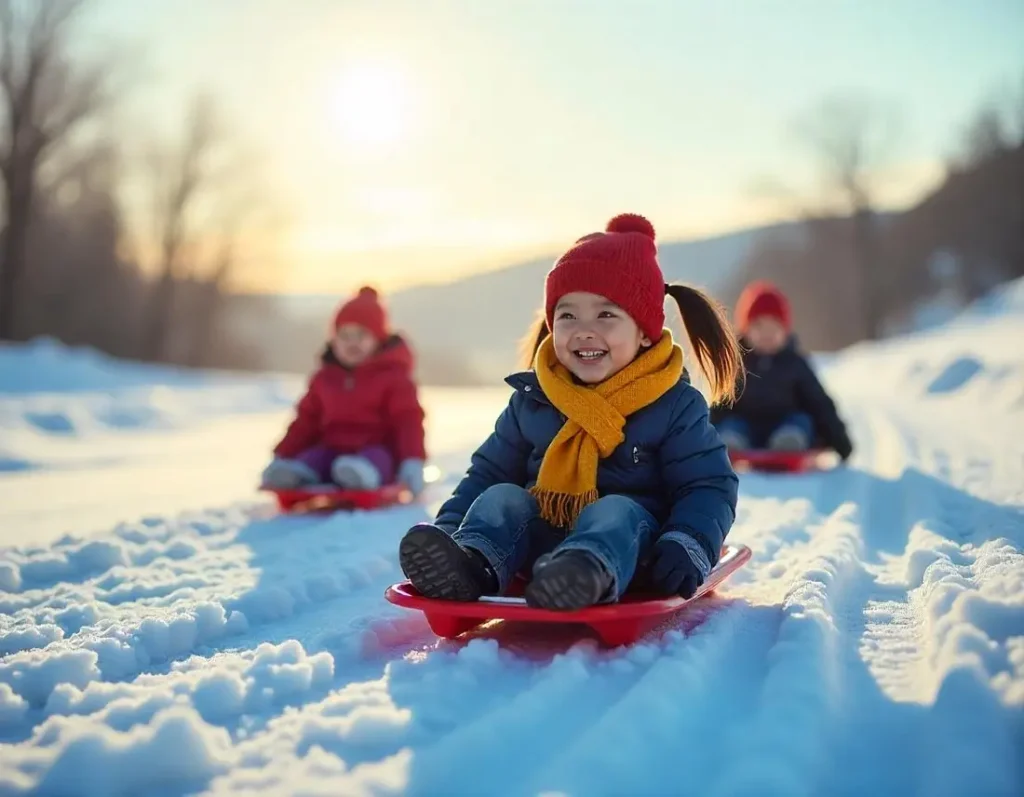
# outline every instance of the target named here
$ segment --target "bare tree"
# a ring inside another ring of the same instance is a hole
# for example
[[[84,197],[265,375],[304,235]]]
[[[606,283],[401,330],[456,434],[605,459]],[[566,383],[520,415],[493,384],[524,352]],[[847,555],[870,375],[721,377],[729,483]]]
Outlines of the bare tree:
[[[814,156],[829,199],[839,210],[851,214],[872,209],[879,175],[892,150],[897,128],[896,115],[889,107],[874,99],[855,94],[839,94],[825,97],[795,120],[794,133],[798,141]]]
[[[1024,80],[1018,91],[1008,87],[998,92],[994,92],[992,97],[982,105],[966,126],[960,139],[958,148],[949,160],[948,169],[953,173],[967,171],[1012,151],[1024,143]]]
[[[898,125],[898,115],[886,104],[876,99],[853,93],[829,95],[810,107],[793,121],[791,133],[803,152],[811,154],[822,189],[816,196],[800,190],[789,181],[776,178],[762,178],[751,185],[753,196],[770,201],[787,216],[800,218],[805,224],[807,240],[817,240],[819,231],[826,228],[833,247],[830,262],[822,262],[819,267],[834,272],[835,263],[843,262],[845,269],[854,271],[854,302],[860,315],[861,338],[876,338],[881,334],[885,311],[884,270],[879,252],[880,235],[876,213],[879,182],[892,150]],[[846,286],[840,294],[838,286],[823,298],[828,301],[842,300],[847,307],[851,293],[845,273],[842,281]],[[768,261],[759,256],[762,265]],[[777,251],[770,260],[777,260]],[[848,220],[836,225],[838,219]]]
[[[236,255],[233,240],[227,238],[222,243],[213,263],[213,272],[209,277],[198,284],[198,290],[192,300],[189,329],[191,334],[188,341],[184,364],[197,368],[209,364],[209,354],[215,333],[223,296],[224,285],[235,264]]]
[[[850,247],[858,284],[864,338],[873,339],[881,335],[885,312],[876,213],[878,179],[894,144],[897,127],[897,115],[877,100],[853,94],[828,96],[797,120],[795,130],[797,137],[815,157],[827,197],[826,202],[851,218]]]
[[[152,154],[150,160],[158,277],[151,296],[143,356],[157,360],[173,360],[196,366],[204,365],[204,352],[209,349],[229,281],[240,265],[239,244],[249,223],[268,207],[264,193],[256,189],[257,171],[242,153],[240,142],[232,139],[212,97],[199,94],[191,104],[183,137],[178,145],[163,145]]]
[[[881,176],[893,143],[895,116],[879,103],[856,98],[824,101],[801,118],[796,128],[805,154],[812,153],[828,194],[815,197],[788,189],[784,183],[763,181],[757,186],[782,207],[803,217],[804,240],[788,248],[762,243],[747,256],[731,289],[737,294],[744,281],[761,277],[775,280],[790,294],[803,337],[822,348],[843,345],[914,322],[923,304],[940,298],[966,302],[1024,272],[1024,95],[1024,82],[1017,91],[994,93],[964,128],[947,165],[945,179],[906,211],[883,218],[877,211]],[[937,261],[946,263],[945,271],[936,270]]]
[[[90,345],[119,356],[134,356],[141,320],[141,300],[147,285],[135,262],[121,252],[123,221],[117,195],[121,178],[120,151],[113,141],[89,149],[88,157],[78,158],[76,169],[62,169],[57,191],[44,182],[39,188],[34,219],[30,232],[28,264],[20,294],[19,334],[23,340],[44,334],[73,345]]]
[[[197,245],[194,217],[209,179],[209,161],[218,136],[218,125],[212,100],[203,94],[195,98],[190,109],[183,138],[178,145],[155,150],[149,158],[153,189],[155,238],[159,243],[158,275],[150,303],[148,327],[144,338],[142,356],[160,361],[167,356],[174,313],[176,285],[188,276],[189,264],[183,261],[189,249]]]
[[[29,229],[32,222],[39,170],[51,150],[66,140],[97,111],[105,98],[106,70],[98,65],[90,67],[72,64],[68,51],[68,40],[73,24],[83,5],[81,0],[0,0],[0,103],[2,107],[2,131],[0,135],[0,174],[3,180],[6,221],[0,246],[0,339],[13,339],[17,334],[16,312],[26,264]]]
[[[1024,93],[1006,88],[982,106],[967,126],[958,149],[948,165],[947,194],[934,223],[942,228],[946,246],[956,251],[963,265],[957,276],[960,290],[965,297],[972,298],[990,289],[995,283],[1024,274]]]
[[[962,145],[963,154],[953,162],[956,169],[970,168],[996,157],[1012,148],[1011,133],[1008,129],[998,108],[989,106],[980,111],[967,128]]]

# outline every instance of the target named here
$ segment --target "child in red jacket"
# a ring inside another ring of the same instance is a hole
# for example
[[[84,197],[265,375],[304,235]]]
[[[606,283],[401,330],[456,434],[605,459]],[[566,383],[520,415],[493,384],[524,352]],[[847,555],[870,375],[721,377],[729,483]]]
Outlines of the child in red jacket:
[[[420,404],[412,375],[413,355],[405,340],[389,331],[386,313],[375,290],[366,286],[340,308],[334,320],[334,332],[322,356],[322,364],[310,380],[308,390],[296,407],[296,415],[274,452],[274,459],[261,475],[265,487],[285,489],[333,482],[348,489],[374,489],[396,481],[404,484],[416,495],[423,491],[425,452],[424,410]]]

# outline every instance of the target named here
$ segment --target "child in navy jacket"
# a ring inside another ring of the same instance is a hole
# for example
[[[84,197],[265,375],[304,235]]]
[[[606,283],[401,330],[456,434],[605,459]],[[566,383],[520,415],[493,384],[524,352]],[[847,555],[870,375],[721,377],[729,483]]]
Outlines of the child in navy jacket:
[[[851,455],[853,448],[844,423],[806,358],[799,351],[792,329],[789,303],[784,294],[768,282],[756,281],[746,287],[737,303],[735,322],[744,348],[745,383],[740,396],[731,407],[713,409],[711,418],[723,440],[731,449],[750,449],[803,450],[820,445],[833,448],[844,461]]]
[[[432,598],[472,601],[484,594],[503,594],[518,574],[530,580],[524,595],[529,606],[568,611],[619,599],[633,581],[658,594],[692,596],[717,562],[725,539],[734,521],[738,483],[723,443],[709,421],[707,402],[685,375],[682,350],[664,326],[666,294],[678,303],[700,367],[710,380],[714,400],[730,399],[741,368],[740,348],[723,311],[700,291],[683,285],[666,285],[656,255],[654,227],[643,217],[625,213],[611,220],[605,231],[583,237],[563,255],[546,276],[545,315],[536,338],[532,368],[507,379],[514,391],[494,430],[474,454],[467,473],[431,524],[418,524],[400,541],[399,558],[404,572],[418,592]]]

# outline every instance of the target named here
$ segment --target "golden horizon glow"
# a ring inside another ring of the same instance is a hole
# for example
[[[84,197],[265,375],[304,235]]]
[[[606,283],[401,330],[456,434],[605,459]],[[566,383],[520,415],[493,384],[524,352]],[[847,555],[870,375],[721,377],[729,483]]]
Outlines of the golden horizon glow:
[[[393,289],[425,282],[435,283],[551,255],[621,211],[641,212],[653,221],[661,242],[698,239],[779,221],[820,205],[819,171],[807,150],[792,145],[790,122],[823,96],[850,86],[908,108],[907,124],[889,157],[890,169],[878,176],[878,206],[892,210],[912,204],[933,187],[958,136],[998,78],[1016,74],[1019,57],[1012,20],[963,7],[933,19],[949,37],[911,35],[918,11],[858,4],[844,7],[713,9],[661,0],[630,11],[614,4],[598,4],[585,16],[553,4],[487,4],[464,0],[444,4],[355,2],[251,0],[243,13],[232,3],[189,2],[194,13],[184,14],[176,0],[96,0],[91,41],[125,41],[145,48],[147,81],[118,101],[137,125],[125,139],[127,149],[180,134],[184,112],[197,87],[212,92],[232,131],[228,143],[251,153],[252,197],[272,205],[282,220],[253,219],[242,233],[245,262],[230,279],[232,288],[265,292],[339,292],[372,278]],[[870,33],[882,26],[905,40],[876,53]],[[146,196],[130,192],[128,215],[144,217]],[[782,185],[790,197],[756,195],[758,182]],[[130,234],[144,250],[149,230],[135,223]],[[636,47],[636,25],[648,32],[644,47]],[[968,58],[948,59],[951,41]]]

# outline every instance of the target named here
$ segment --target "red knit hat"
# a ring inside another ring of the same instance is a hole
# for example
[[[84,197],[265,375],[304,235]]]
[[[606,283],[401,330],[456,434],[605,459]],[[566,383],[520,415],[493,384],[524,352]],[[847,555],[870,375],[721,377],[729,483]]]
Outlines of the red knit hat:
[[[741,334],[745,333],[750,323],[759,317],[769,316],[779,321],[788,332],[791,327],[791,313],[789,303],[785,295],[773,284],[764,280],[758,280],[747,285],[738,299],[735,314],[735,323]]]
[[[653,341],[661,339],[665,321],[665,281],[658,261],[654,226],[643,216],[628,213],[616,216],[608,222],[605,233],[593,233],[583,237],[558,260],[547,276],[545,287],[545,310],[548,328],[553,330],[555,306],[564,295],[577,291],[593,293],[605,297],[628,313],[645,335]]]
[[[382,341],[388,337],[389,332],[386,312],[380,301],[377,291],[371,287],[361,287],[356,296],[344,303],[337,312],[334,321],[334,330],[345,324],[358,324],[368,329],[375,338]]]

